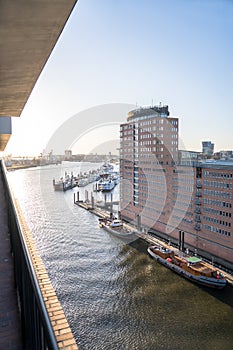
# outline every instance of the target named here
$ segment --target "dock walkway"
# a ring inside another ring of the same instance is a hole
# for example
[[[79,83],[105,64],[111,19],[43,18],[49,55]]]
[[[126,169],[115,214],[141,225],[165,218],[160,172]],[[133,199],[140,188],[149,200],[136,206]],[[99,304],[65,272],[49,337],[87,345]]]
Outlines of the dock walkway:
[[[21,350],[23,349],[21,333],[21,326],[20,315],[17,300],[17,294],[14,285],[14,271],[13,258],[11,254],[10,239],[8,229],[8,223],[6,205],[3,181],[2,180],[2,175],[0,172],[0,349],[9,350]]]

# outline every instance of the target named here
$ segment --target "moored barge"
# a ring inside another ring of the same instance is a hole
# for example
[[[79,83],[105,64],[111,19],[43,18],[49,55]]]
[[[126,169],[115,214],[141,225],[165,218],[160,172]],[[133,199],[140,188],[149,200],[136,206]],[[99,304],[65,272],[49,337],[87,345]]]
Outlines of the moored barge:
[[[172,249],[157,245],[152,245],[154,246],[149,246],[147,250],[150,255],[160,263],[173,271],[195,283],[205,286],[217,289],[222,289],[227,285],[227,281],[221,273],[217,269],[210,265],[204,262],[201,258],[194,256],[190,256],[180,255],[173,250]]]

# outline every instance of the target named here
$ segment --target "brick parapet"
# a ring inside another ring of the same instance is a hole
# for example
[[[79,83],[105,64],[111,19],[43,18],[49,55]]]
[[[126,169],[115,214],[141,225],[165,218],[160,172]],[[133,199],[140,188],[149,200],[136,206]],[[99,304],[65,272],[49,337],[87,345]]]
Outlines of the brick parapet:
[[[61,305],[58,299],[47,272],[34,240],[23,215],[19,205],[15,199],[15,203],[23,233],[24,237],[31,259],[34,269],[41,291],[46,308],[52,325],[59,349],[64,350],[79,350]]]

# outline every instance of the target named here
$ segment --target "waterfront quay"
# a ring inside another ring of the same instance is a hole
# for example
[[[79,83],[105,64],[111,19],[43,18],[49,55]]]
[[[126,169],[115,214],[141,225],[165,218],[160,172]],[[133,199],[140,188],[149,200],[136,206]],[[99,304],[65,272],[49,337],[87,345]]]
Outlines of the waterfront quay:
[[[113,205],[119,203],[112,201],[112,195],[110,201],[107,203],[105,198],[105,204],[103,208],[100,208],[96,206],[93,195],[91,193],[91,197],[89,200],[88,191],[85,192],[85,200],[80,199],[80,195],[78,190],[77,194],[74,193],[74,204],[88,211],[93,214],[99,218],[104,219],[109,219],[111,214],[109,214],[113,212]],[[135,235],[140,239],[144,241],[149,245],[158,244],[163,246],[167,248],[171,247],[170,241],[160,240],[162,239],[154,234],[142,232],[141,227],[136,227],[129,223],[122,221],[133,231],[135,231]],[[229,273],[222,269],[218,265],[218,269],[225,277],[229,286],[233,287],[233,274]],[[179,250],[173,243],[173,249],[181,254],[183,253]],[[205,259],[206,265],[211,265],[211,262]]]
[[[22,213],[18,203],[14,198],[8,185],[6,177],[6,170],[4,165],[1,161],[0,166],[0,193],[1,197],[0,206],[0,258],[0,281],[1,285],[0,294],[0,348],[6,350],[28,350],[37,349],[56,350],[60,349],[65,350],[79,350],[60,303],[58,299],[36,245]]]

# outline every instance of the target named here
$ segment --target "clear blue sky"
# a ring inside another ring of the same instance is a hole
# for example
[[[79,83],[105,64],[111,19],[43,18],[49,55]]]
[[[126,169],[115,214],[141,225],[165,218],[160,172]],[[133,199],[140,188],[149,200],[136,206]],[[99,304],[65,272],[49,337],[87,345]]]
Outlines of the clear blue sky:
[[[69,21],[37,84],[20,118],[13,118],[13,134],[4,154],[21,154],[25,153],[38,155],[45,147],[52,134],[65,121],[77,113],[93,106],[109,103],[125,103],[143,105],[162,103],[170,106],[170,114],[180,118],[180,135],[186,149],[201,150],[201,141],[210,140],[215,143],[215,150],[233,149],[233,1],[228,0],[94,0],[79,0]],[[85,144],[79,150],[85,152]]]

